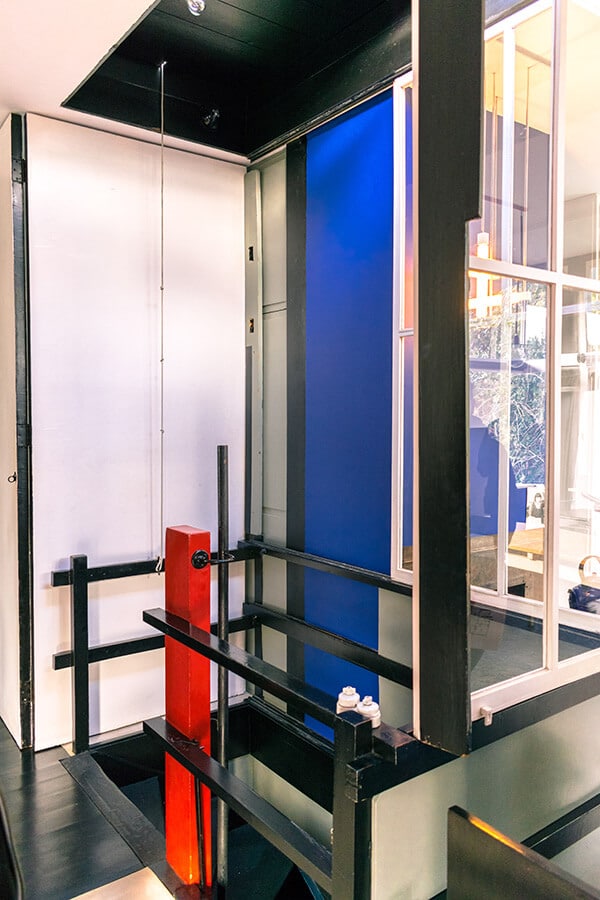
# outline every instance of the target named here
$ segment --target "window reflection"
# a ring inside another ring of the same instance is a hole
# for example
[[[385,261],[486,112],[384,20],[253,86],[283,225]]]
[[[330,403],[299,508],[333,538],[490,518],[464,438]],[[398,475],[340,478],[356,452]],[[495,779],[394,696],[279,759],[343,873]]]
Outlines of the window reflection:
[[[541,667],[543,660],[543,627],[546,433],[546,286],[509,279],[484,281],[478,273],[472,273],[469,307],[470,387],[470,485],[471,581],[474,587],[496,592],[487,604],[473,603],[471,616],[472,688],[477,689]],[[510,610],[509,595],[522,597],[536,602],[529,616]]]
[[[566,290],[564,294],[561,367],[561,490],[559,542],[559,605],[589,614],[600,614],[600,467],[597,462],[600,457],[600,295]],[[565,652],[560,656],[573,655]]]
[[[482,218],[470,224],[470,251],[472,255],[543,268],[548,267],[549,227],[549,195],[552,95],[552,10],[548,9],[513,28],[507,25],[507,32],[486,42],[484,60],[484,149]]]
[[[600,161],[597,150],[600,133],[600,98],[597,91],[590,88],[600,83],[600,6],[590,0],[571,0],[567,8],[565,133],[564,268],[570,274],[596,278],[599,273],[600,235],[599,230]]]

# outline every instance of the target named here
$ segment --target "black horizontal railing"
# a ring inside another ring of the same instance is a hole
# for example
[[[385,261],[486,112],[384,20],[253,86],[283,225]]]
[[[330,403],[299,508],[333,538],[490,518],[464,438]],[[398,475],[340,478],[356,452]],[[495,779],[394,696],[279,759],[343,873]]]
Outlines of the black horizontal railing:
[[[168,752],[185,765],[194,776],[216,793],[219,798],[238,812],[338,900],[366,900],[369,880],[366,875],[371,827],[370,798],[354,796],[348,790],[348,778],[355,764],[400,764],[418,743],[411,735],[383,724],[373,729],[371,721],[352,710],[336,714],[336,698],[253,655],[163,609],[144,610],[143,617],[145,622],[185,646],[291,705],[295,711],[312,716],[333,729],[333,853],[317,843],[229,773],[226,765],[207,756],[200,747],[171,728],[161,719],[144,724],[146,731],[160,738]]]
[[[50,576],[52,587],[71,586],[71,629],[72,649],[54,654],[53,665],[55,670],[73,667],[73,747],[76,754],[89,748],[89,664],[150,651],[164,646],[164,637],[152,635],[92,647],[89,646],[88,611],[88,585],[92,583],[164,572],[164,560],[150,559],[89,567],[87,555],[70,556],[71,565],[69,569],[53,571]],[[227,555],[226,563],[240,562],[256,557],[258,552],[251,548],[236,548]],[[252,627],[256,622],[246,617],[241,617],[230,624],[230,631],[237,631]],[[208,562],[212,565],[224,562],[213,552]]]
[[[244,613],[257,619],[269,627],[319,649],[347,660],[393,682],[412,690],[413,676],[411,668],[386,657],[365,645],[349,639],[298,618],[259,603],[244,603],[243,608]]]
[[[72,649],[55,653],[52,667],[57,670],[73,667],[74,719],[74,750],[80,752],[89,746],[89,664],[156,650],[164,646],[164,638],[159,635],[144,636],[90,647],[88,629],[88,585],[96,582],[154,574],[164,571],[164,560],[150,559],[88,567],[86,555],[71,557],[71,568],[51,572],[51,586],[70,586],[72,598]],[[264,624],[290,636],[358,665],[408,689],[412,689],[412,671],[410,667],[381,655],[373,649],[315,625],[265,606],[260,602],[244,604],[244,615],[229,622],[230,632],[243,631]],[[412,591],[411,586],[393,580],[389,576],[345,563],[254,540],[240,541],[238,547],[228,552],[228,563],[259,559],[266,555],[409,596]],[[220,563],[216,553],[211,553],[210,564]],[[211,625],[211,631],[216,632],[216,625]],[[261,680],[255,682],[260,691]]]
[[[186,620],[160,609],[144,610],[143,621],[221,666],[270,692],[281,700],[297,704],[304,712],[329,726],[333,726],[335,718],[336,699],[321,690],[310,685],[265,661],[191,624]]]
[[[600,827],[600,794],[596,794],[561,817],[523,841],[524,846],[537,852],[549,860],[558,854]]]
[[[160,741],[165,750],[240,816],[328,892],[332,893],[332,855],[330,851],[252,790],[243,782],[162,718],[157,718],[143,723],[145,732]]]
[[[262,688],[286,703],[291,703],[303,713],[308,714],[329,727],[334,727],[339,718],[336,714],[336,698],[238,647],[218,638],[183,619],[162,609],[144,610],[143,617],[144,622],[253,684]],[[371,736],[369,751],[390,762],[397,763],[409,745],[418,745],[417,741],[405,732],[383,723],[370,731]]]
[[[164,637],[160,635],[152,635],[144,637],[136,638],[105,644],[88,647],[88,660],[89,664],[164,648]],[[256,618],[250,614],[229,620],[229,629],[231,633],[245,631],[256,626]],[[74,667],[74,655],[73,650],[59,652],[53,655],[53,669],[58,670]],[[217,627],[216,623],[211,623],[211,632],[216,635]]]
[[[301,566],[336,575],[407,596],[412,596],[412,586],[408,584],[393,579],[388,575],[350,564],[279,546],[253,539],[237,543],[239,550],[257,552]]]
[[[88,583],[159,573],[164,572],[164,560],[154,558],[145,560],[103,565],[95,567],[87,568],[87,579]],[[67,569],[59,570],[51,572],[51,583],[53,587],[73,585],[73,567]],[[229,562],[239,562],[254,558],[259,551],[254,549],[250,546],[246,547],[239,546],[238,548],[229,551]],[[219,562],[217,554],[213,552],[210,558],[210,563],[215,564]]]

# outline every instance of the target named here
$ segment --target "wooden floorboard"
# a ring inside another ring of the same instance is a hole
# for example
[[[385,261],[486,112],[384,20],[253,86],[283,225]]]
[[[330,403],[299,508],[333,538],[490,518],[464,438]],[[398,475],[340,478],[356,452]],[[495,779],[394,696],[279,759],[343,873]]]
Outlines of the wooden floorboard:
[[[0,720],[0,790],[3,796],[25,887],[25,900],[70,900],[78,895],[140,870],[143,866],[137,856],[91,801],[82,789],[59,762],[67,754],[60,748],[35,753],[19,750],[4,724]]]

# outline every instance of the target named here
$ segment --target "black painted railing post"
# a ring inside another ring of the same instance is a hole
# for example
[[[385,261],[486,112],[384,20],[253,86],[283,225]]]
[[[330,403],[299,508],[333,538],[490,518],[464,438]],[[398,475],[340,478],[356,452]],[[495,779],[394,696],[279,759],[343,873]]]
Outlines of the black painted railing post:
[[[254,602],[262,607],[263,601],[263,554],[260,552],[253,562],[254,568]],[[259,659],[263,659],[262,623],[257,617],[254,632],[254,653]],[[261,698],[263,697],[263,690],[259,687],[255,687],[255,695]]]
[[[76,754],[86,751],[89,747],[89,646],[88,623],[88,568],[86,555],[71,556],[72,583],[71,588],[71,622],[73,662],[73,749]]]
[[[347,794],[347,766],[356,758],[372,751],[372,723],[352,710],[337,717],[334,726],[334,792],[333,797],[332,900],[369,900],[371,893],[371,800],[356,801]]]
[[[217,448],[218,476],[218,559],[223,561],[227,558],[229,543],[229,506],[228,447],[220,444]],[[227,767],[228,759],[229,707],[229,671],[223,666],[218,667],[217,744],[217,759],[222,766]],[[216,844],[217,866],[217,897],[224,897],[226,893],[228,874],[228,831],[229,811],[226,803],[220,798],[217,802],[217,835]],[[228,641],[229,633],[229,567],[222,562],[218,568],[218,617],[217,628],[218,638],[223,641]]]

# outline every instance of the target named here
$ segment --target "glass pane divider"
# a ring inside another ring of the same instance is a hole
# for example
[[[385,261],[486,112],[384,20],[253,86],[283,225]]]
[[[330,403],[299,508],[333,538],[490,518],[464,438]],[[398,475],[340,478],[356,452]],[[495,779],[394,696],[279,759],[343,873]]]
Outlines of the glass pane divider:
[[[501,259],[513,261],[513,220],[514,198],[514,184],[515,82],[516,44],[515,32],[513,26],[507,26],[503,33],[504,55],[503,71],[502,122],[502,164],[501,187]]]
[[[547,419],[546,434],[546,509],[544,539],[544,551],[543,592],[546,615],[544,633],[544,662],[546,667],[552,670],[557,669],[559,658],[559,546],[561,451],[560,445],[561,363],[561,351],[562,333],[560,312],[562,308],[562,286],[558,284],[549,288],[547,319],[547,372],[551,375],[546,380]]]

